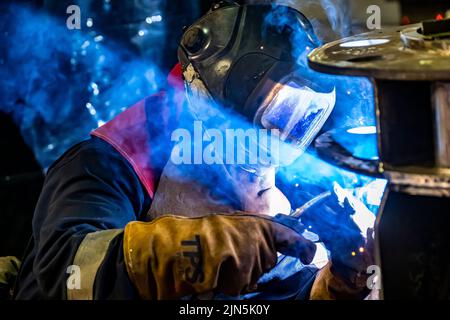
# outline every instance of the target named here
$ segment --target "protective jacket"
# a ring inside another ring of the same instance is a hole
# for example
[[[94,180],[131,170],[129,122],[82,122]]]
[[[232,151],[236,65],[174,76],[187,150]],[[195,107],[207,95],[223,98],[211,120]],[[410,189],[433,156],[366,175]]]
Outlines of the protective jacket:
[[[170,134],[177,119],[182,103],[172,91],[166,91],[146,98],[91,133],[91,138],[73,147],[63,155],[49,168],[33,221],[33,232],[19,276],[15,291],[15,299],[133,299],[139,297],[125,267],[123,247],[123,230],[130,221],[151,221],[150,208],[164,167],[169,157]],[[247,296],[250,298],[279,299],[308,298],[317,269],[302,266],[294,259],[286,259],[274,274],[268,278],[263,291]],[[182,86],[181,69],[177,65],[169,75],[168,84],[173,87]],[[284,273],[285,269],[290,269],[291,273]]]

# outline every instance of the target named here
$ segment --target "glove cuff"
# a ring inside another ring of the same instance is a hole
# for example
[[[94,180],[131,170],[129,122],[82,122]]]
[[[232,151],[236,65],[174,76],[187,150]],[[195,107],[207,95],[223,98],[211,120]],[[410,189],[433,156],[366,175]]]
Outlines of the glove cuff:
[[[359,282],[355,283],[337,272],[330,261],[322,270],[320,270],[313,285],[310,296],[310,300],[360,300],[367,296],[370,290],[365,285],[365,281],[362,287]]]
[[[156,284],[149,265],[153,259],[150,247],[151,249],[151,232],[148,232],[148,225],[145,226],[146,230],[141,230],[144,226],[139,222],[132,222],[127,224],[124,230],[123,246],[126,269],[131,281],[136,288],[141,298],[149,300],[150,299],[156,299]]]

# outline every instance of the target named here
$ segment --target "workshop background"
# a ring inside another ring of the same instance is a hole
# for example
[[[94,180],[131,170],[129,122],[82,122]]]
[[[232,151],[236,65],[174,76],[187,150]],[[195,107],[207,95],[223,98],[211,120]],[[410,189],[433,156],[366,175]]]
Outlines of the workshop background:
[[[21,256],[31,233],[31,218],[43,181],[46,169],[69,147],[88,137],[89,132],[107,121],[140,99],[157,91],[162,83],[164,77],[177,62],[176,51],[182,30],[209,9],[212,0],[69,0],[37,0],[33,1],[3,1],[0,5],[0,145],[2,152],[0,167],[0,256],[10,255]],[[319,21],[322,28],[318,31],[326,41],[366,31],[367,7],[374,4],[379,5],[382,11],[382,27],[413,23],[428,19],[443,18],[449,15],[450,5],[449,1],[407,0],[398,1],[378,0],[285,0],[297,7],[307,16]],[[82,30],[70,30],[66,27],[67,7],[73,4],[80,5]]]

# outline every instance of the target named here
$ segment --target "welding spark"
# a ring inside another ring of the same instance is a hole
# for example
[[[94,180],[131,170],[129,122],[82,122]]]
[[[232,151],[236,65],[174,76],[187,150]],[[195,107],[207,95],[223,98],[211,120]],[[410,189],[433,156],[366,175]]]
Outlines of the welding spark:
[[[162,20],[162,16],[160,15],[154,15],[156,16],[147,17],[145,20],[147,24],[151,24],[155,22],[161,22]]]

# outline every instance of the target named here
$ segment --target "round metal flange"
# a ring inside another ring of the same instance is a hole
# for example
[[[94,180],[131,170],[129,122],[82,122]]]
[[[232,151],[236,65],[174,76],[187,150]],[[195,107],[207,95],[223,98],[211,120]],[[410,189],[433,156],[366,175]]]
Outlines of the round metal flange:
[[[411,27],[405,29],[400,32],[400,37],[403,43],[407,48],[417,50],[429,50],[439,52],[443,55],[450,54],[450,38],[436,39],[432,37],[428,37],[423,35],[420,28],[416,27]]]
[[[377,79],[396,80],[437,81],[442,80],[446,81],[450,80],[450,58],[449,39],[437,39],[426,37],[420,34],[420,24],[404,27],[390,28],[384,29],[334,41],[312,51],[308,56],[310,68],[323,73],[372,77]]]
[[[335,139],[347,129],[335,129],[322,134],[316,138],[314,146],[315,151],[321,159],[341,168],[354,172],[377,178],[387,178],[391,189],[396,191],[413,195],[440,197],[450,197],[450,169],[443,168],[413,167],[385,167],[376,159],[363,159],[354,155]]]
[[[342,129],[340,130],[332,130],[317,137],[314,143],[314,149],[318,156],[325,161],[331,163],[331,164],[356,173],[362,174],[379,178],[383,178],[383,175],[379,171],[379,165],[378,160],[369,160],[356,157],[343,146],[333,138],[340,132],[345,130]]]
[[[406,168],[393,168],[385,171],[385,176],[390,180],[390,188],[398,192],[406,193],[414,195],[437,197],[450,197],[450,169],[436,168],[408,167]]]

